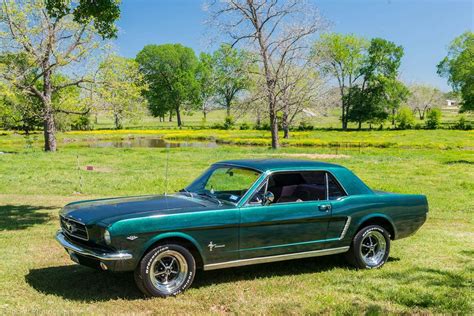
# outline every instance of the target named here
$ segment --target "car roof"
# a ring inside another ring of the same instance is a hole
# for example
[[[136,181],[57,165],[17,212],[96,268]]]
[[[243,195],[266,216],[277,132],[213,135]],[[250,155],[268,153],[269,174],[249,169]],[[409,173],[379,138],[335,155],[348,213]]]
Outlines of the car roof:
[[[286,169],[290,169],[300,170],[306,168],[312,169],[339,168],[345,168],[341,166],[336,164],[317,161],[306,160],[300,159],[247,159],[229,160],[217,162],[216,164],[231,165],[251,169],[257,170],[262,172]]]

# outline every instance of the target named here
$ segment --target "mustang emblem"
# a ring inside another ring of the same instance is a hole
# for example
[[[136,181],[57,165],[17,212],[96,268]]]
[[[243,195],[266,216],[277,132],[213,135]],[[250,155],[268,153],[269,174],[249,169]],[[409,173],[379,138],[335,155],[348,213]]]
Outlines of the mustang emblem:
[[[214,248],[221,248],[225,247],[225,244],[217,245],[219,244],[214,244],[212,240],[208,245],[210,251],[212,252]]]
[[[65,223],[66,228],[69,232],[73,233],[76,229],[74,225],[70,223],[66,222],[68,223]]]

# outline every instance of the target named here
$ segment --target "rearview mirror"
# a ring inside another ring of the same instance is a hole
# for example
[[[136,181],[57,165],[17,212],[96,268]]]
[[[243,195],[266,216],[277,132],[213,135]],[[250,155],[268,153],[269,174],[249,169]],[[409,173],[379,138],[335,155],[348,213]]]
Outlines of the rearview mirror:
[[[264,194],[263,199],[263,203],[264,205],[268,205],[274,202],[274,198],[275,198],[273,193],[269,191],[268,191]]]

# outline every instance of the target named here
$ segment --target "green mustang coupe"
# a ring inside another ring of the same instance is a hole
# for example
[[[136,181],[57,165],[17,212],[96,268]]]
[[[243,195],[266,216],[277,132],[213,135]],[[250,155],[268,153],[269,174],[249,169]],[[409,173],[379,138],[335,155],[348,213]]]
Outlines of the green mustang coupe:
[[[117,198],[76,202],[66,205],[60,212],[61,229],[56,236],[57,241],[65,248],[73,261],[83,265],[111,271],[135,271],[136,284],[146,295],[164,297],[180,293],[191,285],[197,269],[209,270],[286,260],[344,253],[349,262],[358,268],[378,268],[385,263],[389,255],[391,241],[409,236],[417,231],[426,220],[428,209],[427,200],[424,195],[395,194],[372,190],[347,168],[333,164],[301,160],[264,159],[260,160],[231,160],[214,164],[191,184],[176,194]]]

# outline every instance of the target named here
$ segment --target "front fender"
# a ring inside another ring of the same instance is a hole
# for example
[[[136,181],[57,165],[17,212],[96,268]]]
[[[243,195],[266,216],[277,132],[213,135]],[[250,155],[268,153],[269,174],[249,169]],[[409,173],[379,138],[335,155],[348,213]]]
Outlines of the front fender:
[[[199,252],[202,258],[202,252],[203,254],[202,248],[199,244],[194,238],[187,234],[180,232],[167,232],[165,233],[161,233],[156,235],[151,238],[144,244],[140,254],[140,258],[155,244],[163,240],[171,238],[183,239],[193,244],[194,246]]]

